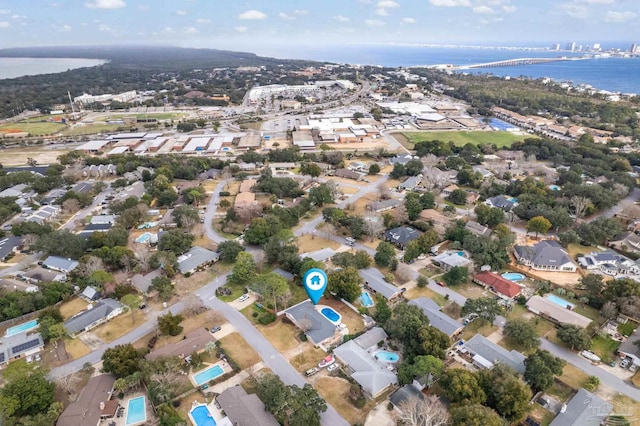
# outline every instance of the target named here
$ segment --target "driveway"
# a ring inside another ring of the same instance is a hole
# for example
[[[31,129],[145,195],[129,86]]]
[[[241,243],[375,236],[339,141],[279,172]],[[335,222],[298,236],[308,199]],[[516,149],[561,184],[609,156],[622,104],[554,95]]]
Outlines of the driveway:
[[[80,334],[77,338],[90,348],[93,351],[98,349],[105,344],[98,336],[91,332],[87,332]]]

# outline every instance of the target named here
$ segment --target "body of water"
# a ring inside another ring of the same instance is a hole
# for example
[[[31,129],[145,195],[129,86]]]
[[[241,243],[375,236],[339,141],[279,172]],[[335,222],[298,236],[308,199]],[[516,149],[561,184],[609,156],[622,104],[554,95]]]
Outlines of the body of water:
[[[91,59],[63,58],[14,58],[0,57],[0,79],[4,79],[15,78],[28,75],[36,75],[43,74],[58,73],[78,68],[98,66],[107,62],[103,60]]]
[[[259,52],[259,54],[285,58],[304,59],[366,65],[380,65],[390,67],[450,64],[457,65],[467,65],[519,58],[571,56],[566,52],[495,49],[421,47],[415,46],[367,45],[365,46],[347,46],[316,48],[311,47],[282,50],[276,48]],[[468,70],[464,72],[502,76],[540,78],[549,77],[556,81],[568,81],[578,84],[588,84],[596,88],[615,92],[630,93],[640,93],[640,56],[631,58],[603,58],[575,61],[558,62],[542,64]]]

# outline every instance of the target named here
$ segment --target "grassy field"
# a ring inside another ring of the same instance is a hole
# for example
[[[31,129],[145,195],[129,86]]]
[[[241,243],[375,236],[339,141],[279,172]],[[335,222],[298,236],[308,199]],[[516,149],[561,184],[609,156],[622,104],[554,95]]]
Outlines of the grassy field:
[[[2,164],[5,166],[17,166],[26,165],[29,158],[35,160],[37,164],[42,165],[57,162],[57,157],[70,151],[69,149],[50,149],[43,147],[21,147],[2,150]]]
[[[88,304],[87,302],[77,297],[74,298],[61,304],[59,308],[61,314],[65,320],[70,318],[80,312],[86,309]]]
[[[615,354],[621,342],[619,342],[608,337],[609,336],[596,335],[592,340],[591,350],[601,358],[603,363],[608,363],[615,359],[616,355]]]
[[[121,120],[121,119],[134,117],[138,119],[154,118],[158,120],[163,120],[180,119],[186,117],[187,114],[181,113],[137,113],[114,115],[105,117],[101,117],[100,120]]]
[[[226,336],[219,340],[220,345],[224,350],[238,365],[242,369],[247,368],[259,362],[260,358],[259,354],[253,349],[239,333],[235,332]]]
[[[16,123],[8,123],[0,126],[0,132],[27,132],[34,136],[46,135],[58,133],[67,127],[66,124],[50,122],[18,122]]]
[[[477,131],[473,132],[457,131],[447,131],[445,132],[413,132],[401,133],[402,137],[406,142],[406,146],[412,148],[416,142],[435,140],[447,142],[451,141],[457,146],[463,146],[468,143],[484,145],[485,144],[495,144],[498,148],[505,147],[510,147],[514,142],[523,140],[531,135],[519,135],[503,131]],[[399,135],[393,135],[396,137]],[[401,141],[400,137],[398,140]]]
[[[66,136],[76,136],[101,133],[114,132],[119,128],[123,127],[122,125],[102,124],[89,124],[85,125],[78,125],[74,127],[70,127],[65,130],[62,134]]]
[[[98,327],[92,332],[102,340],[107,343],[111,342],[123,336],[142,324],[145,320],[143,312],[135,312],[135,324],[133,321],[131,312],[126,312],[103,324]]]
[[[254,324],[257,329],[270,341],[273,346],[281,352],[290,350],[298,346],[299,342],[297,339],[299,332],[292,324],[284,323],[281,319],[268,325]],[[246,312],[246,309],[242,311],[246,315],[252,311]]]
[[[67,352],[72,359],[77,359],[82,357],[90,353],[91,349],[81,341],[78,339],[65,339],[65,348]]]

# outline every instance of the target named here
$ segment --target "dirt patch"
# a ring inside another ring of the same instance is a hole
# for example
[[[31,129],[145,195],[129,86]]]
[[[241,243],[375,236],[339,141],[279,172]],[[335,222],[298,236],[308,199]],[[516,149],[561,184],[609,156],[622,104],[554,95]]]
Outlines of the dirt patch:
[[[315,382],[315,387],[323,398],[330,404],[351,424],[363,424],[370,408],[373,402],[369,401],[362,410],[357,408],[349,402],[349,390],[351,385],[347,380],[336,377],[319,377]]]
[[[56,149],[34,148],[16,148],[14,149],[7,149],[2,151],[2,164],[5,166],[17,166],[26,165],[30,157],[38,163],[39,165],[56,163],[59,156],[70,151],[69,149]]]
[[[76,297],[66,302],[62,303],[59,308],[61,314],[65,320],[66,320],[79,313],[82,311],[87,309],[88,302],[85,301],[77,297]]]
[[[221,346],[230,358],[231,357],[241,369],[247,368],[259,362],[260,358],[259,354],[253,349],[239,333],[235,332],[219,340]]]
[[[289,357],[289,361],[292,366],[299,372],[303,372],[311,368],[316,366],[323,358],[327,356],[325,352],[318,348],[313,347],[310,343],[306,343],[298,349],[298,353],[293,355]]]
[[[367,205],[373,202],[378,201],[379,197],[377,193],[369,193],[359,199],[354,203],[349,204],[345,209],[346,210],[353,214],[364,215],[367,211]]]
[[[58,344],[58,347],[62,346],[70,358],[75,360],[88,354],[92,351],[88,346],[78,339],[66,339],[63,343],[63,345]]]
[[[292,324],[286,323],[281,319],[267,326],[260,325],[256,325],[256,327],[274,346],[278,351],[283,352],[288,351],[298,346],[300,342],[297,338],[299,332]]]
[[[298,248],[300,253],[307,253],[323,249],[324,248],[330,248],[334,250],[341,246],[334,241],[328,240],[318,236],[314,234],[305,234],[297,238],[297,242]]]
[[[98,338],[107,343],[111,342],[125,335],[140,325],[144,320],[144,315],[140,312],[135,312],[135,322],[133,321],[131,312],[127,312],[120,315],[106,323],[101,325],[92,331]]]
[[[407,299],[414,299],[420,297],[426,297],[431,299],[435,301],[438,305],[442,306],[446,303],[446,299],[441,295],[426,287],[422,288],[415,287],[410,289],[404,294]]]
[[[86,332],[81,334],[76,338],[87,346],[91,350],[96,350],[105,344],[101,339],[99,339],[93,332]]]

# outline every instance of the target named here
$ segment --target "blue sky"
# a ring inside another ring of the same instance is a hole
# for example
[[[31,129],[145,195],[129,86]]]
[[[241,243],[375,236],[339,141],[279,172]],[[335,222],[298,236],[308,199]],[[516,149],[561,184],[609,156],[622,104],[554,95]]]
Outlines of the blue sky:
[[[604,47],[640,42],[640,0],[223,0],[0,0],[0,46],[82,45],[99,44],[153,44],[234,49],[266,53],[271,49],[292,46],[335,46],[364,43],[429,43],[486,44],[499,45],[565,43],[573,40],[584,43],[600,42]]]

